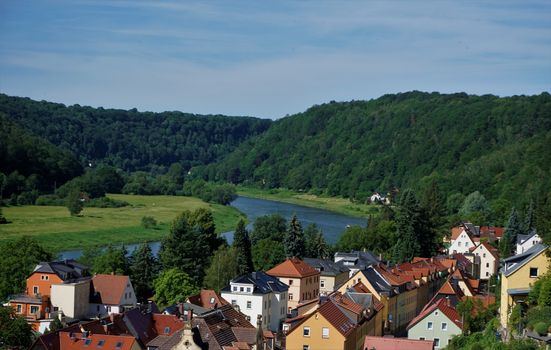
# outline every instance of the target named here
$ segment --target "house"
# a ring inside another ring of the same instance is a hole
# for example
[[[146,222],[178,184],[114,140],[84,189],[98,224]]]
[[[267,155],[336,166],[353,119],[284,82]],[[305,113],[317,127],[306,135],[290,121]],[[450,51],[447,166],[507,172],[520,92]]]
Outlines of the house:
[[[369,198],[369,203],[378,204],[384,204],[389,205],[390,203],[390,198],[387,197],[383,195],[378,192],[374,192]]]
[[[203,309],[215,309],[224,305],[230,304],[223,298],[213,290],[201,289],[200,293],[196,295],[191,296],[187,299],[187,303],[189,303],[200,307]]]
[[[450,342],[452,338],[456,335],[462,334],[463,325],[459,314],[451,304],[449,300],[445,298],[441,298],[435,302],[426,306],[421,313],[412,320],[408,326],[408,339],[423,340],[430,340],[434,342],[434,349],[440,349],[445,348]]]
[[[515,255],[503,260],[503,266],[501,274],[501,292],[500,315],[500,321],[503,328],[507,328],[508,319],[512,309],[517,303],[525,300],[535,281],[541,276],[547,273],[549,266],[549,260],[545,253],[550,249],[546,246],[538,243],[527,250],[523,253]]]
[[[348,253],[342,252],[336,252],[334,256],[334,262],[340,264],[349,269],[349,277],[351,277],[357,272],[365,269],[369,266],[379,263],[382,260],[369,251],[353,251]]]
[[[132,285],[129,276],[125,276],[105,274],[97,274],[92,278],[92,282],[89,307],[89,313],[92,315],[98,315],[102,316],[117,313],[121,313],[136,306],[137,302],[136,296]]]
[[[527,250],[531,247],[539,243],[541,243],[541,239],[538,235],[534,229],[532,232],[526,235],[521,235],[520,233],[517,237],[516,248],[516,254],[520,254]]]
[[[492,246],[486,242],[480,242],[476,247],[472,248],[472,253],[480,259],[479,267],[479,271],[478,275],[480,279],[484,280],[488,280],[489,278],[497,273],[498,266],[499,260],[499,255],[497,249]]]
[[[352,316],[354,313],[339,306],[337,302],[331,298],[327,298],[318,308],[317,310],[304,318],[292,328],[288,332],[286,338],[286,350],[352,350],[361,349],[358,345],[359,341],[363,346],[363,339],[358,334],[359,325],[357,317]],[[352,306],[351,304],[350,308],[355,308],[362,309],[361,306]]]
[[[321,295],[326,295],[334,291],[348,280],[349,276],[349,268],[341,264],[339,264],[329,260],[309,258],[305,258],[304,262],[320,272],[320,276],[319,291]]]
[[[374,350],[372,349],[381,350],[434,350],[434,342],[429,340],[419,340],[399,338],[389,337],[382,337],[366,336],[364,342],[363,350]]]
[[[277,278],[288,286],[288,303],[287,305],[288,311],[298,306],[302,302],[317,298],[319,294],[320,282],[320,272],[301,260],[296,258],[290,258],[276,266],[265,272],[269,275]]]
[[[246,316],[247,320],[256,320],[258,315],[262,316],[262,326],[272,331],[277,332],[280,328],[281,322],[285,319],[287,312],[288,291],[289,287],[278,279],[263,272],[259,271],[239,276],[230,281],[230,285],[221,290],[221,296],[226,300],[230,301],[231,305],[235,307]]]
[[[68,332],[63,331],[59,333],[59,350],[75,350],[97,348],[123,350],[142,350],[137,340],[132,335],[121,335],[95,334],[87,331],[81,332],[76,332],[72,331]]]
[[[90,281],[89,272],[87,267],[72,260],[49,262],[40,262],[29,276],[27,280],[25,293],[12,297],[8,304],[14,307],[17,314],[25,317],[34,330],[41,333],[48,327],[55,317],[60,313],[71,318],[83,317],[86,313]]]
[[[469,223],[465,224],[460,225],[462,226],[452,228],[452,232],[450,241],[450,245],[447,251],[451,254],[460,253],[469,253],[471,248],[475,248],[476,244],[473,238],[473,232],[475,229],[473,225]]]

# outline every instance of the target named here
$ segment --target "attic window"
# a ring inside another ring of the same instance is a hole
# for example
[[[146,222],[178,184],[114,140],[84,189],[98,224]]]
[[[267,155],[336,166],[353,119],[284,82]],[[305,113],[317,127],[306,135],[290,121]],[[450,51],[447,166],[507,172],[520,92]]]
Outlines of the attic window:
[[[86,339],[84,343],[84,346],[87,346],[91,344],[92,340],[93,339]]]
[[[170,333],[170,327],[165,327],[164,330],[164,334],[169,335]]]
[[[97,347],[103,347],[103,346],[105,342],[105,340],[99,340],[98,343]]]
[[[117,349],[121,349],[123,344],[123,342],[119,341],[118,343],[117,341],[115,348]]]
[[[538,268],[536,267],[531,267],[530,270],[530,277],[533,278],[538,277]]]
[[[215,303],[215,299],[216,298],[212,297],[210,299],[210,304],[214,304]]]

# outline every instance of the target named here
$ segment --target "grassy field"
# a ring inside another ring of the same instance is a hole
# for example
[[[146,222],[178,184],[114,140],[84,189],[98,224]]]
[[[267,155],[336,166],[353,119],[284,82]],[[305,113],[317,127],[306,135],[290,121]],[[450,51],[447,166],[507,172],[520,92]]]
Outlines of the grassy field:
[[[334,197],[326,197],[294,192],[286,189],[279,189],[265,190],[241,186],[237,186],[237,191],[239,195],[249,197],[272,200],[311,207],[323,209],[351,216],[364,218],[370,215],[377,215],[379,211],[378,206],[365,204],[352,203],[349,199]]]
[[[203,207],[212,209],[218,233],[234,229],[239,219],[244,215],[232,207],[206,203],[196,198],[176,196],[145,196],[112,194],[108,196],[114,199],[127,201],[131,205],[121,208],[84,208],[79,217],[71,217],[66,207],[50,206],[27,206],[7,207],[3,208],[4,216],[13,223],[5,225],[0,225],[0,241],[13,239],[19,236],[25,235],[32,236],[47,248],[56,252],[64,250],[83,248],[87,246],[104,245],[111,243],[134,243],[146,241],[160,240],[168,233],[168,229],[173,218],[184,210],[192,210]],[[153,216],[159,224],[155,229],[146,229],[141,226],[141,220],[142,216]]]

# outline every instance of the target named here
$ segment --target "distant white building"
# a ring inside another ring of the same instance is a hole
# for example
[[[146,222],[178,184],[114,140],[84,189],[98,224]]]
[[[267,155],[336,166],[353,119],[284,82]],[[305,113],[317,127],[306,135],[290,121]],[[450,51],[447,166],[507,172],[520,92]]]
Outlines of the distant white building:
[[[465,227],[460,227],[452,229],[452,233],[450,241],[450,246],[448,249],[449,254],[461,253],[462,254],[469,253],[471,249],[475,247],[476,245],[471,235]]]
[[[224,299],[228,301],[242,313],[246,315],[248,320],[255,324],[258,315],[262,316],[263,327],[275,332],[279,331],[282,323],[286,317],[287,313],[288,290],[288,286],[277,279],[277,278],[260,271],[242,275],[230,281],[230,285],[221,290],[221,294]]]
[[[497,249],[493,247],[486,242],[482,242],[475,247],[472,251],[472,253],[480,258],[480,264],[479,279],[489,279],[493,275],[497,273],[499,262],[499,256],[497,252]]]
[[[531,234],[525,235],[517,235],[516,254],[521,254],[525,252],[525,251],[539,243],[541,243],[541,239],[538,235],[535,230],[530,233]]]

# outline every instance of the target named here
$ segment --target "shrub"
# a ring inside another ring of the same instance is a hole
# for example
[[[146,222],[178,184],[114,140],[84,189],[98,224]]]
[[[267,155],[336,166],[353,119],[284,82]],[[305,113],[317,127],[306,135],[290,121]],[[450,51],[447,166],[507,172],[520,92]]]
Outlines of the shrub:
[[[86,208],[87,207],[108,208],[117,208],[124,207],[129,205],[129,203],[125,201],[117,200],[107,197],[101,197],[99,198],[95,198],[91,199],[85,203]]]
[[[548,324],[544,322],[539,322],[534,325],[534,331],[538,333],[539,335],[543,336],[547,335],[548,328]]]
[[[35,205],[42,206],[64,206],[65,204],[65,200],[60,198],[56,195],[41,195],[36,199],[35,204]]]
[[[155,217],[148,216],[144,216],[143,218],[142,216],[141,222],[142,226],[147,229],[155,227],[157,225],[157,221],[153,218]]]

